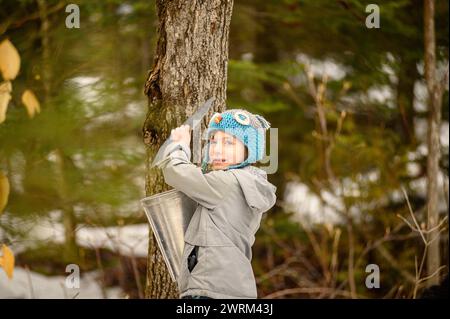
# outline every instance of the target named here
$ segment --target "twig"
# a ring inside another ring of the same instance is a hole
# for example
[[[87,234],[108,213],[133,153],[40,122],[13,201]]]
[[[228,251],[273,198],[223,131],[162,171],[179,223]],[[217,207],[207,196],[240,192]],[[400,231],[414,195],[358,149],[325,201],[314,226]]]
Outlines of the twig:
[[[64,299],[68,299],[67,291],[66,290],[65,286],[61,281],[60,285],[63,291],[63,293]]]
[[[12,23],[11,24],[7,29],[11,29],[20,27],[20,26],[26,22],[33,20],[40,19],[40,12],[36,12],[32,14],[31,14],[16,21]],[[60,10],[66,6],[67,2],[68,1],[62,1],[47,10],[47,14],[51,14],[56,12]]]
[[[336,276],[334,275],[337,271],[338,266],[338,250],[341,231],[338,227],[335,232],[333,244],[332,249],[332,254],[330,266],[330,272],[332,275],[331,286],[334,287],[335,285],[336,280]]]
[[[30,298],[32,299],[36,299],[36,298],[32,282],[31,277],[30,271],[28,266],[25,266],[26,271],[27,275],[27,278],[30,289]]]
[[[333,293],[335,295],[339,295],[345,297],[351,297],[354,295],[353,294],[347,291],[343,290],[337,290],[332,288],[324,287],[317,287],[313,288],[293,288],[280,290],[270,294],[263,297],[263,299],[272,299],[287,296],[285,295],[300,294],[321,294],[326,293],[324,294],[329,294]]]
[[[96,257],[97,266],[99,267],[101,275],[101,289],[102,295],[104,299],[107,299],[107,296],[105,284],[105,273],[101,258],[101,255],[98,247],[94,247],[95,251]]]
[[[130,255],[132,266],[133,272],[136,284],[138,291],[138,295],[140,299],[144,299],[144,295],[142,286],[140,281],[139,272],[137,266],[136,259],[134,253],[132,253],[131,257]]]
[[[449,191],[448,178],[446,178],[444,177],[443,187],[444,197],[447,207],[447,211],[449,211]]]
[[[420,228],[416,219],[409,201],[409,198],[403,186],[402,190],[406,199],[409,211],[412,218],[416,227],[413,227],[407,220],[400,216],[408,225],[413,231],[419,232],[421,236],[424,243],[424,253],[423,251],[421,262],[419,268],[417,265],[417,255],[415,258],[415,268],[416,272],[415,283],[413,294],[413,298],[416,299],[418,289],[421,283],[430,279],[439,274],[440,270],[447,267],[445,266],[440,267],[430,275],[422,278],[421,277],[428,251],[428,248],[433,241],[439,237],[440,233],[444,230],[440,230],[433,239],[429,240],[425,239],[424,233],[430,233],[435,231],[447,220],[447,216],[437,225],[430,229],[424,230]]]
[[[421,230],[419,225],[415,217],[407,194],[406,191],[403,186],[401,188],[407,202],[407,203],[409,210],[411,216],[422,238],[422,239],[426,245],[427,242],[424,235],[422,230]]]

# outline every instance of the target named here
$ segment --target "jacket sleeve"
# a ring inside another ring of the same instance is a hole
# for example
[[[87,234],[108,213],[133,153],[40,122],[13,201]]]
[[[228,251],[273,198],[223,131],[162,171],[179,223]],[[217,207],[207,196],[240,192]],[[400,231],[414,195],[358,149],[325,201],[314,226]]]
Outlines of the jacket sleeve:
[[[231,173],[220,170],[214,171],[204,174],[200,168],[190,162],[191,154],[189,147],[183,143],[173,142],[167,146],[163,156],[163,160],[158,165],[162,170],[164,176],[165,182],[169,185],[182,192],[206,208],[212,209],[218,205],[230,188],[235,179]]]

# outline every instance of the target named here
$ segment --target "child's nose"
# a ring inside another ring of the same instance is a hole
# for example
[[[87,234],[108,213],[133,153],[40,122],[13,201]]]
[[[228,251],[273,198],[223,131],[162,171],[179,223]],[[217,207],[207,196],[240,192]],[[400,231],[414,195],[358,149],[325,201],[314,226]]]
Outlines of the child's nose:
[[[213,145],[212,146],[212,153],[215,155],[220,155],[222,152],[222,144],[218,143],[217,143]]]

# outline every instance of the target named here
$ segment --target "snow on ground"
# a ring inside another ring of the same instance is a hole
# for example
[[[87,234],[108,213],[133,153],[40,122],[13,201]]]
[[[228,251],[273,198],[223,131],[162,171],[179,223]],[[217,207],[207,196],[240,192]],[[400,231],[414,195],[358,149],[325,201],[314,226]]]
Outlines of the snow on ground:
[[[80,246],[91,248],[106,248],[119,253],[123,255],[139,257],[146,257],[148,253],[149,227],[148,224],[137,224],[118,227],[108,227],[104,228],[98,227],[82,227],[77,232],[77,241]]]
[[[99,248],[105,248],[126,256],[142,257],[146,257],[148,252],[148,244],[149,228],[148,224],[136,224],[130,225],[111,227],[95,227],[82,225],[78,225],[76,235],[76,239],[79,246],[92,249]],[[32,247],[33,243],[45,242],[64,243],[64,229],[62,223],[54,221],[54,218],[42,218],[38,221],[34,221],[34,225],[28,233],[28,237],[27,241],[12,245],[14,251],[17,253],[24,250],[29,247]]]
[[[101,287],[95,278],[99,276],[97,272],[81,273],[79,289],[67,288],[65,284],[66,276],[47,276],[19,267],[15,267],[13,279],[9,280],[4,272],[0,269],[0,298],[80,298],[84,299],[99,298],[123,298],[122,290],[117,287],[105,289],[106,297],[103,293]],[[77,232],[77,242],[79,246],[90,248],[105,248],[127,256],[146,257],[148,252],[148,241],[149,231],[148,224],[138,224],[116,227],[95,227],[79,225]],[[64,239],[64,230],[62,224],[55,221],[57,214],[53,214],[51,218],[41,218],[39,222],[33,221],[34,225],[30,229],[28,240],[10,245],[15,254],[30,248],[35,243],[44,241],[62,243]]]
[[[0,299],[10,298],[29,299],[95,299],[106,298],[111,299],[122,298],[123,293],[120,288],[107,288],[104,295],[100,286],[96,280],[97,272],[91,272],[81,275],[79,284],[79,288],[69,288],[66,285],[66,277],[62,276],[45,276],[35,272],[29,271],[23,268],[17,267],[14,270],[14,274],[12,279],[8,279],[4,272],[0,270]]]

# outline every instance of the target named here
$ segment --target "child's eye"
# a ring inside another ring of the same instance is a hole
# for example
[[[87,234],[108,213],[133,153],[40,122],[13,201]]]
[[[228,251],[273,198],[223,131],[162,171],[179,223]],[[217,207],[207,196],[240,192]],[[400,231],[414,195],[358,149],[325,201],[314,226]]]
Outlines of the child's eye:
[[[228,145],[233,145],[234,144],[233,141],[228,140],[224,143]]]

